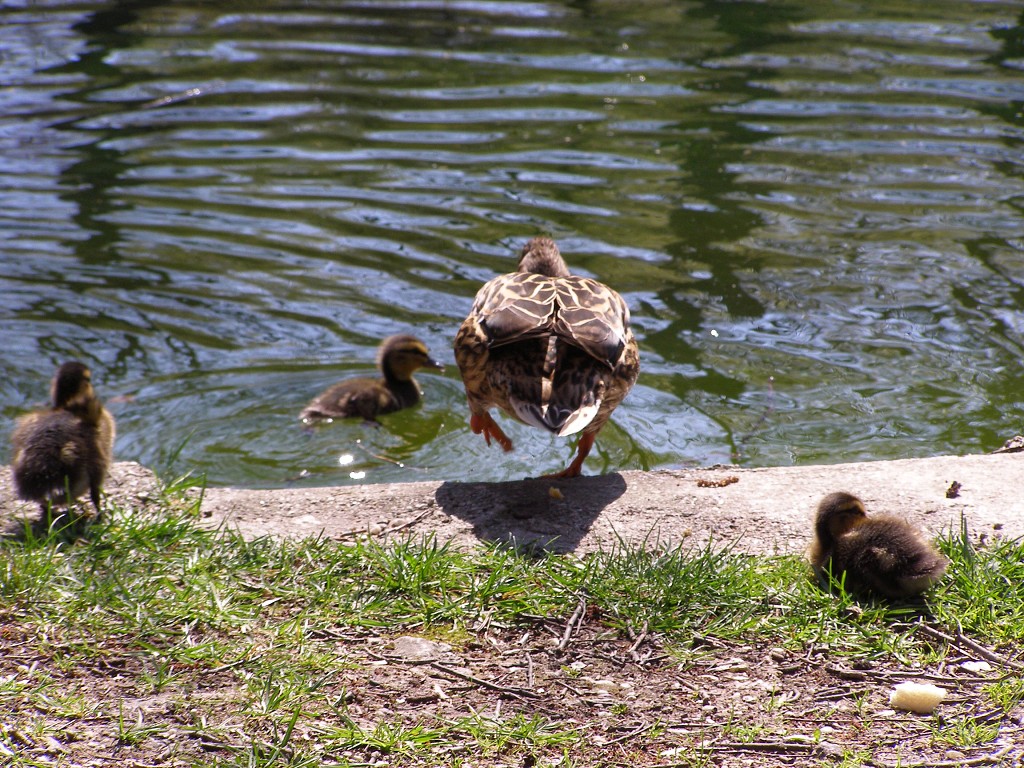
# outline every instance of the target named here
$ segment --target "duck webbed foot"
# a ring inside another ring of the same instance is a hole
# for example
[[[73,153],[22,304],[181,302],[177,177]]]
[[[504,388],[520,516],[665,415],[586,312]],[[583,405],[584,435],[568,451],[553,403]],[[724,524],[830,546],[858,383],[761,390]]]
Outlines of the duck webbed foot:
[[[552,478],[570,478],[580,476],[583,464],[594,444],[596,439],[596,433],[584,433],[581,437],[577,449],[577,453],[575,457],[568,467],[560,472],[544,476]]]
[[[513,449],[512,442],[493,419],[487,411],[482,414],[472,414],[470,421],[471,430],[476,434],[482,433],[488,446],[491,444],[492,437],[507,453]]]

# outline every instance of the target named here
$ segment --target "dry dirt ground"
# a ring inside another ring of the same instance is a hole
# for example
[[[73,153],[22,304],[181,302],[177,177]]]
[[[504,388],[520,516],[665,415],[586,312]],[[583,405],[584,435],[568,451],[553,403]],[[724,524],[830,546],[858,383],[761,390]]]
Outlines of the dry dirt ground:
[[[843,754],[860,753],[860,766],[915,768],[1024,764],[1024,709],[1001,712],[982,692],[987,683],[1024,676],[1020,650],[987,648],[959,635],[929,637],[950,649],[945,663],[929,668],[908,668],[891,659],[852,661],[834,658],[825,646],[786,651],[783,640],[754,647],[696,637],[682,660],[641,627],[625,634],[608,632],[595,609],[566,606],[565,616],[527,618],[522,628],[474,627],[470,642],[456,647],[401,633],[354,631],[344,626],[316,628],[307,639],[339,657],[338,672],[324,693],[345,699],[347,715],[370,733],[380,723],[437,725],[481,718],[513,723],[514,715],[546,717],[561,730],[575,728],[586,735],[585,746],[571,749],[575,766],[724,766],[843,765]],[[806,546],[813,507],[824,493],[844,489],[860,495],[870,510],[902,514],[934,534],[966,524],[974,538],[1024,536],[1024,453],[790,468],[742,469],[730,467],[490,484],[428,483],[262,491],[207,488],[202,505],[203,525],[235,527],[246,536],[323,536],[345,541],[364,534],[378,538],[430,535],[466,547],[485,541],[513,541],[561,553],[581,554],[623,543],[714,542],[748,553],[799,553]],[[67,723],[68,738],[58,745],[26,735],[16,746],[27,756],[55,765],[184,765],[224,759],[269,735],[254,731],[241,715],[242,688],[234,668],[204,673],[201,697],[152,696],[138,684],[142,662],[136,652],[119,655],[114,642],[103,666],[54,673],[89,698],[122,702],[127,716],[140,713],[163,728],[138,744],[125,744],[107,723]],[[429,763],[521,767],[558,764],[558,749],[525,747],[515,740],[485,760],[468,751],[476,741],[455,736]],[[937,682],[950,691],[936,718],[893,711],[887,703],[892,684],[906,680]],[[118,464],[107,490],[125,506],[145,504],[154,492],[153,477],[135,464]],[[20,627],[0,631],[0,677],[48,660],[23,650]],[[324,765],[414,765],[418,762],[365,747],[324,755]],[[300,718],[292,742],[312,744],[330,723]],[[9,471],[0,471],[0,516],[26,510],[11,497]],[[196,737],[204,718],[235,737],[214,744]],[[966,747],[952,734],[997,727],[995,736]]]

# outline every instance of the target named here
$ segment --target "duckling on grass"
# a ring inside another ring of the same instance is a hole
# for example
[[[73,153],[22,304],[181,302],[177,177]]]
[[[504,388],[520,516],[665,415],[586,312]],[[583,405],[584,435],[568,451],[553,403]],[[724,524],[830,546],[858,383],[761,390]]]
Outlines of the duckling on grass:
[[[99,512],[103,484],[111,466],[116,429],[114,420],[94,391],[89,368],[79,361],[69,361],[59,367],[51,383],[51,408],[30,413],[18,419],[12,437],[13,449],[13,475],[16,492],[20,499],[37,502],[45,516],[55,506],[69,506],[88,489],[94,509]]]
[[[918,595],[941,578],[949,561],[933,548],[914,527],[902,519],[888,515],[867,516],[860,498],[845,492],[835,492],[824,497],[818,507],[815,524],[815,536],[809,551],[809,559],[818,577],[827,581],[829,572],[836,581],[845,578],[845,588],[852,592],[867,592],[893,599],[909,598]]]
[[[395,335],[383,340],[378,349],[377,364],[383,376],[379,379],[364,377],[348,379],[330,387],[319,395],[304,408],[299,417],[305,422],[338,418],[359,417],[374,423],[378,416],[413,406],[421,400],[421,391],[412,374],[421,367],[431,367],[444,371],[444,366],[431,358],[424,343],[412,335]]]
[[[492,438],[506,451],[512,450],[512,443],[488,412],[495,406],[518,421],[564,437],[581,431],[576,456],[567,468],[554,476],[577,477],[598,433],[633,386],[639,372],[639,348],[630,327],[630,312],[620,294],[596,280],[571,274],[554,241],[540,236],[529,241],[521,251],[517,272],[493,278],[479,290],[469,315],[458,330],[454,343],[455,358],[461,372],[471,413],[470,424],[473,433],[482,434],[489,446]]]

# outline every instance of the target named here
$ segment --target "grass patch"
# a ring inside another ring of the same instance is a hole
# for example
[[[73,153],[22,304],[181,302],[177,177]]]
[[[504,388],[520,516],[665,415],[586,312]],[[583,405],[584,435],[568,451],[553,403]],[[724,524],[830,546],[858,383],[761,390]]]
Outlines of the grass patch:
[[[971,539],[965,527],[957,532],[951,532],[939,540],[940,548],[951,560],[947,575],[939,589],[934,602],[935,617],[940,624],[957,628],[972,635],[990,639],[999,644],[1019,644],[1024,638],[1024,548],[1019,541],[996,539],[979,548]]]
[[[115,509],[76,540],[53,534],[3,543],[0,589],[0,711],[12,713],[0,727],[0,754],[18,766],[83,763],[83,757],[121,755],[178,765],[454,765],[478,763],[586,765],[629,753],[629,764],[711,764],[707,727],[742,754],[799,727],[787,718],[798,709],[820,741],[819,725],[780,688],[763,691],[754,708],[767,719],[753,722],[736,704],[725,707],[678,675],[706,668],[743,646],[755,665],[770,647],[778,654],[917,670],[946,661],[957,650],[915,629],[922,622],[950,636],[965,637],[997,653],[1024,640],[1024,555],[1020,543],[997,541],[978,548],[962,530],[939,542],[951,561],[949,576],[925,601],[911,605],[864,602],[820,591],[798,557],[754,557],[714,548],[665,550],[622,547],[584,557],[529,554],[494,545],[464,552],[432,539],[396,542],[252,539],[197,525],[198,501],[183,482],[146,510]],[[602,674],[617,674],[644,641],[655,642],[667,698],[658,716],[629,685],[592,675],[610,648],[619,666],[605,666]],[[921,727],[922,738],[939,748],[989,745],[1000,737],[1000,723],[966,716]],[[402,634],[416,634],[460,657],[461,662],[392,658],[388,642]],[[1024,699],[1019,675],[984,681],[982,699],[1008,716]],[[864,720],[875,694],[864,688],[847,696],[843,717]],[[594,707],[590,720],[559,710],[559,700],[570,696]],[[592,652],[566,653],[574,615]],[[708,727],[677,722],[682,703],[707,712]],[[860,765],[865,748],[855,744],[825,764]],[[636,748],[649,742],[672,754],[686,744],[688,763]],[[729,671],[710,673],[706,688]]]

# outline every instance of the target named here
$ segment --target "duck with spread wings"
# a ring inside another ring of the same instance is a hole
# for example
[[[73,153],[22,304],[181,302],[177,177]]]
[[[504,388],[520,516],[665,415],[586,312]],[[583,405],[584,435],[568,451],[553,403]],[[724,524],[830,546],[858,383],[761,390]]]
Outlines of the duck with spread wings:
[[[594,279],[572,275],[553,240],[540,236],[529,241],[520,253],[518,271],[491,279],[478,292],[470,312],[457,333],[454,345],[455,358],[462,376],[471,413],[470,424],[473,433],[483,434],[488,446],[493,438],[506,452],[512,450],[512,443],[488,412],[494,405],[516,420],[563,437],[581,432],[576,457],[557,477],[578,477],[599,432],[636,381],[639,371],[639,349],[630,326],[630,312],[619,293]]]

